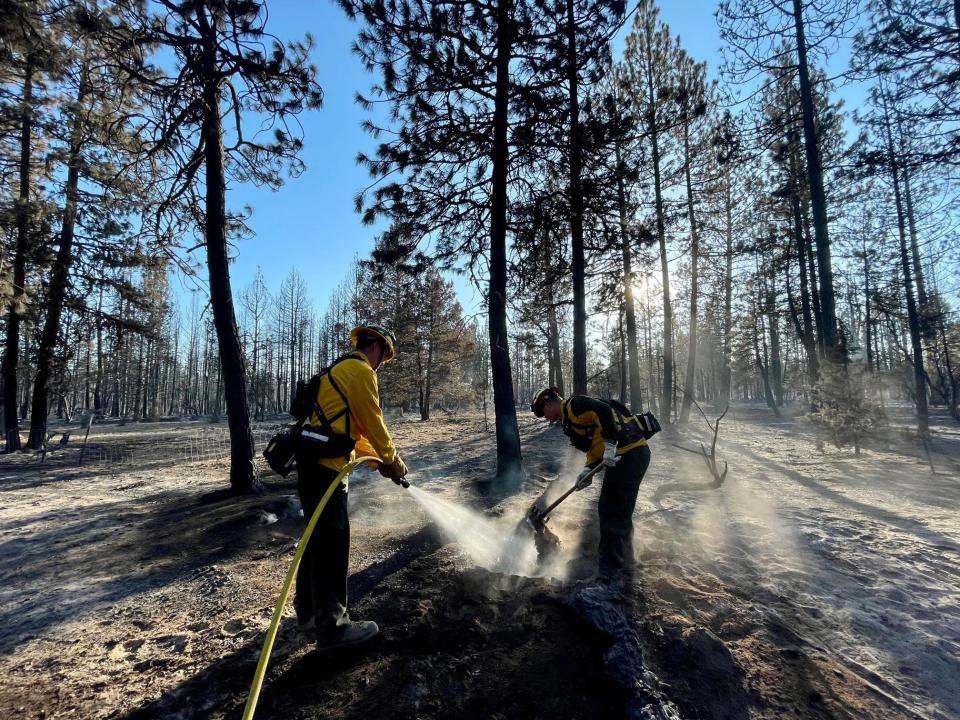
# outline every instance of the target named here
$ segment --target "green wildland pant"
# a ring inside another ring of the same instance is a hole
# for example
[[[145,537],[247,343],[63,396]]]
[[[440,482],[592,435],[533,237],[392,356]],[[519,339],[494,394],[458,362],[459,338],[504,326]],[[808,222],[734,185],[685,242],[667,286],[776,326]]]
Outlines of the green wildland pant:
[[[601,571],[616,571],[633,564],[633,515],[641,482],[650,463],[651,455],[649,446],[643,445],[622,455],[616,465],[605,471],[598,506],[600,525],[599,566]]]
[[[296,579],[296,593],[294,603],[299,625],[305,625],[314,620],[316,634],[321,637],[349,622],[347,607],[347,583],[350,534],[348,511],[348,494],[342,482],[333,494],[322,512],[302,558]],[[305,518],[309,520],[330,484],[337,476],[337,471],[321,466],[315,466],[305,471],[298,469],[298,491]]]

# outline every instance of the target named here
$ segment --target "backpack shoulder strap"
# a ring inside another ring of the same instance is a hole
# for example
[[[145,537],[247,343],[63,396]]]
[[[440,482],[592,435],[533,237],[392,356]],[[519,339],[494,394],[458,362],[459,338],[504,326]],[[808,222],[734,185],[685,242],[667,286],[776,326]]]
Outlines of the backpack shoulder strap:
[[[322,377],[326,377],[332,387],[342,399],[345,408],[330,418],[327,418],[320,407],[319,402],[319,386],[317,397],[314,398],[313,409],[322,425],[329,431],[332,427],[332,423],[341,417],[346,416],[346,430],[348,435],[350,432],[350,412],[349,403],[346,396],[333,376],[332,371],[335,367],[348,360],[353,360],[365,362],[367,361],[355,353],[349,353],[334,360],[329,367],[323,369],[320,373]]]
[[[572,401],[574,396],[573,396],[563,401],[562,408],[564,424],[581,430],[594,427],[592,423],[578,423],[573,419],[574,415],[572,407]]]

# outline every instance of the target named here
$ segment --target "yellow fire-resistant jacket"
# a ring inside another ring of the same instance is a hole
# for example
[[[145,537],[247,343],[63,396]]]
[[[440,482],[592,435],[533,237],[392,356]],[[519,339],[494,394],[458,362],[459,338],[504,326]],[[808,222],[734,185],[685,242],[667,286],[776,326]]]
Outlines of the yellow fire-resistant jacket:
[[[394,461],[396,451],[394,443],[385,423],[379,404],[379,395],[377,375],[362,352],[353,352],[329,371],[340,390],[346,398],[349,408],[350,428],[346,428],[347,415],[342,415],[332,422],[332,429],[338,433],[348,433],[357,443],[352,457],[371,455],[379,457],[385,465]],[[331,383],[326,374],[321,380],[317,403],[326,418],[333,418],[344,410],[344,400]],[[320,464],[338,472],[349,461],[343,457],[321,458]],[[320,424],[315,412],[310,419],[311,424]]]
[[[632,416],[626,417],[606,402],[582,395],[575,395],[562,402],[562,421],[564,433],[568,436],[575,447],[587,453],[586,464],[592,466],[599,462],[603,457],[605,441],[617,443],[617,455],[620,456],[633,449],[648,444],[644,438],[636,439],[639,429],[636,419]]]

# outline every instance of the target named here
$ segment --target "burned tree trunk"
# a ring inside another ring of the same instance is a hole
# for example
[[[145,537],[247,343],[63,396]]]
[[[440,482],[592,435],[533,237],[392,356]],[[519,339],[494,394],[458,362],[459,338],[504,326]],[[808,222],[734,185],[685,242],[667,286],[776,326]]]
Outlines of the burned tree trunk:
[[[511,28],[512,0],[497,0],[496,71],[492,160],[491,233],[488,308],[492,383],[494,392],[497,446],[497,480],[513,483],[519,479],[521,454],[514,390],[511,371],[506,311],[507,273],[506,241],[507,219],[507,189],[509,156],[508,133],[508,107],[510,62],[512,51],[512,35]]]
[[[230,284],[225,199],[225,180],[222,120],[220,104],[221,91],[216,62],[216,29],[209,24],[203,12],[196,14],[204,33],[203,65],[206,80],[203,88],[204,116],[202,128],[206,177],[205,236],[212,312],[217,335],[223,378],[231,446],[230,484],[237,492],[249,492],[260,488],[259,476],[254,460],[254,445],[250,425],[242,352]]]
[[[37,369],[33,390],[30,433],[27,446],[32,449],[40,449],[45,443],[49,405],[49,386],[52,370],[54,354],[59,335],[61,318],[69,274],[73,258],[73,244],[76,218],[82,142],[82,125],[81,110],[87,94],[87,69],[83,66],[76,101],[77,111],[73,118],[68,159],[68,171],[65,192],[65,204],[58,250],[49,283],[46,306],[46,316],[37,355]],[[88,384],[90,372],[86,375]]]
[[[924,436],[929,432],[926,379],[923,354],[921,325],[914,291],[914,283],[913,270],[908,246],[905,217],[901,192],[898,164],[894,146],[886,94],[882,93],[889,166],[893,185],[898,224],[901,267],[903,275],[912,352],[912,362],[914,369],[914,389],[919,433]]]
[[[808,65],[803,13],[803,4],[801,0],[792,0],[797,48],[798,70],[805,149],[818,262],[820,302],[823,327],[823,343],[828,359],[836,360],[837,347],[835,303],[826,199],[823,182],[822,164],[816,127],[813,94]]]
[[[691,285],[688,354],[688,358],[684,388],[684,395],[679,419],[679,423],[686,423],[689,419],[691,403],[694,399],[694,386],[696,367],[699,291],[699,236],[694,205],[690,166],[689,120],[685,118],[683,126],[684,152],[684,168],[686,188],[688,220],[691,234]]]
[[[19,194],[16,205],[16,225],[17,237],[13,262],[13,297],[7,314],[5,351],[2,367],[5,443],[5,451],[10,453],[21,449],[21,439],[19,434],[18,401],[18,382],[17,373],[20,351],[20,329],[22,313],[21,302],[16,298],[23,295],[26,275],[26,257],[29,244],[30,222],[30,208],[33,81],[34,64],[28,56],[25,71],[22,95],[21,135],[20,140]]]
[[[805,238],[802,211],[803,198],[800,191],[799,170],[795,148],[790,153],[791,191],[791,206],[793,221],[794,238],[797,246],[800,284],[800,294],[803,322],[801,339],[806,355],[808,380],[812,388],[819,378],[819,360],[816,336],[817,334],[811,308],[811,292],[808,278],[807,243]],[[789,139],[792,149],[796,147],[795,133],[791,133]]]
[[[733,253],[732,192],[729,167],[725,166],[724,201],[725,223],[725,247],[724,252],[725,262],[723,320],[724,324],[723,333],[723,366],[721,380],[721,398],[724,403],[729,403],[731,391],[732,369],[732,289],[733,267]]]
[[[626,191],[622,173],[619,146],[616,150],[618,203],[623,269],[624,299],[624,307],[626,330],[627,354],[630,398],[629,405],[634,412],[639,412],[642,408],[642,401],[635,305],[632,274],[632,256],[627,221],[627,212]]]
[[[570,120],[570,154],[569,165],[570,187],[570,224],[572,247],[571,259],[573,279],[573,392],[581,394],[587,392],[586,330],[585,261],[583,226],[583,209],[582,166],[583,142],[579,112],[576,31],[573,0],[566,0],[567,21],[566,25],[568,100]]]

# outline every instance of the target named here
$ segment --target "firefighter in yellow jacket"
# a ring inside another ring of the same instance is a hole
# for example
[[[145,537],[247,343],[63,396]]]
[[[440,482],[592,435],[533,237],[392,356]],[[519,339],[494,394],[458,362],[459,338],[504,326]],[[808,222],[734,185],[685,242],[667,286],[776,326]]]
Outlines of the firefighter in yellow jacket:
[[[382,363],[390,362],[396,354],[396,340],[392,333],[380,326],[367,325],[355,328],[350,335],[354,351],[338,359],[319,376],[319,386],[311,414],[297,446],[298,490],[305,516],[309,518],[332,481],[355,454],[380,457],[379,472],[401,485],[408,470],[396,449],[381,412],[376,371]],[[347,606],[347,582],[350,533],[346,484],[341,484],[328,502],[321,515],[301,561],[296,580],[295,607],[301,631],[315,633],[319,650],[360,643],[373,638],[380,630],[374,621],[350,621]]]
[[[600,463],[606,466],[598,506],[600,526],[599,568],[602,575],[613,575],[633,564],[633,514],[640,485],[651,459],[645,428],[639,419],[620,403],[576,395],[565,400],[555,386],[538,392],[530,406],[536,417],[544,417],[552,422],[561,421],[563,431],[578,450],[586,453],[586,465],[577,477],[577,489],[583,489],[593,482],[588,473]]]

